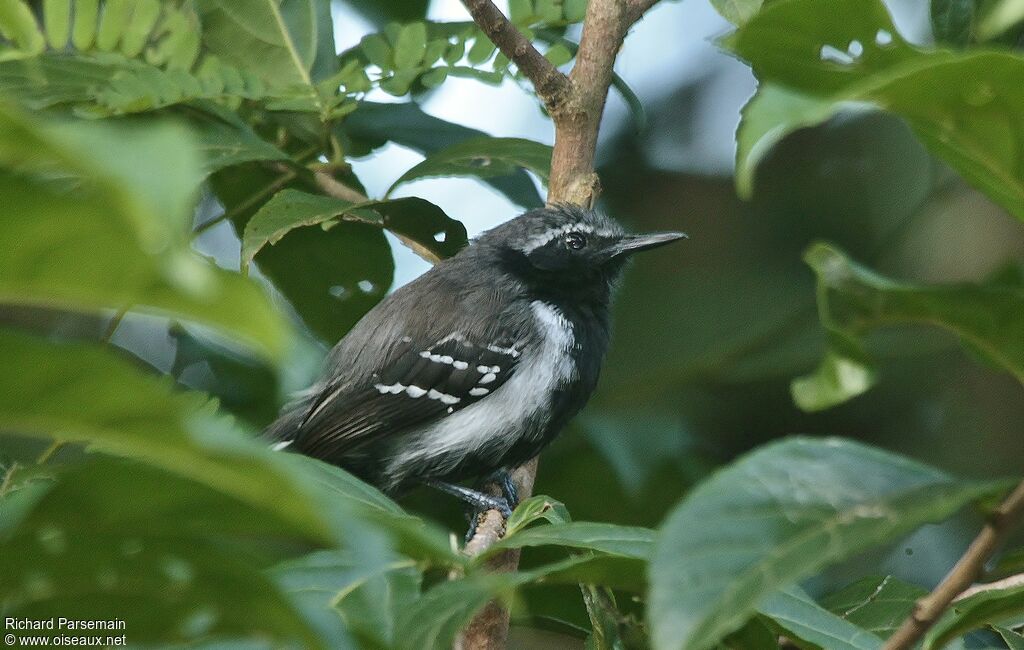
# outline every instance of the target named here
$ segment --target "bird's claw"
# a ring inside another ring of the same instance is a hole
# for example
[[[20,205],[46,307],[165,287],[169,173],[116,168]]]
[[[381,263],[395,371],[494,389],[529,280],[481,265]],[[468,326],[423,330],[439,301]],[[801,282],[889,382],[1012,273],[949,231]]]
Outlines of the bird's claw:
[[[469,521],[469,527],[465,539],[467,543],[475,536],[481,517],[486,512],[492,510],[497,510],[507,521],[511,516],[512,510],[506,498],[487,495],[485,499],[481,499],[479,503],[475,503],[467,513]]]

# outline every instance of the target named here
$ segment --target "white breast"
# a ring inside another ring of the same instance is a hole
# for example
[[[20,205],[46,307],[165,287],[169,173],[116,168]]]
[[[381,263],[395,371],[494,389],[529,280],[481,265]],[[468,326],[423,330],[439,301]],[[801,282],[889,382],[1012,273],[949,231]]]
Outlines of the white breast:
[[[571,324],[554,306],[534,300],[531,304],[541,336],[539,344],[521,350],[522,356],[512,377],[484,399],[435,423],[413,439],[405,439],[405,444],[389,464],[389,473],[397,481],[404,472],[402,468],[426,462],[438,462],[453,467],[463,458],[488,443],[498,444],[497,453],[508,450],[523,435],[540,433],[527,431],[527,424],[535,413],[548,405],[552,391],[558,385],[572,378],[576,371],[571,354],[574,338]]]

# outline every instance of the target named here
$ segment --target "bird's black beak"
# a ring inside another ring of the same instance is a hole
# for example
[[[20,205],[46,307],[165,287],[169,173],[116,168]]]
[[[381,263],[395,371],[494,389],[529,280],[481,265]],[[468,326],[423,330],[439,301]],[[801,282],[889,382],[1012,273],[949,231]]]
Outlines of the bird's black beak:
[[[653,249],[689,236],[684,233],[680,232],[661,232],[656,233],[625,235],[609,247],[608,256],[611,259],[641,251]]]

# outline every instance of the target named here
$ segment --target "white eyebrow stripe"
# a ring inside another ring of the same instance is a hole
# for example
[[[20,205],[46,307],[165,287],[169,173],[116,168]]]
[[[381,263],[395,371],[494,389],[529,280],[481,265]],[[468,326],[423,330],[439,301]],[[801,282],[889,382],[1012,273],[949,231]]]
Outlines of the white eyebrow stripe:
[[[605,237],[614,236],[616,233],[606,229],[596,229],[591,225],[583,223],[575,223],[565,225],[551,229],[529,240],[523,248],[524,253],[529,253],[547,244],[560,236],[573,232],[582,232]]]

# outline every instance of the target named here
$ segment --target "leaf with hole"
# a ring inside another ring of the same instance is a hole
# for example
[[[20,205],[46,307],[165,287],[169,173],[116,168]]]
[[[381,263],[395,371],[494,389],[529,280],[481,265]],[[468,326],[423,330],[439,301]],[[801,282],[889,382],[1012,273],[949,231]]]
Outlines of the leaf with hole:
[[[945,519],[973,501],[1005,490],[1005,483],[964,481],[908,459],[845,440],[794,438],[765,446],[731,464],[691,491],[667,518],[661,529],[649,570],[650,589],[648,614],[654,647],[660,650],[706,649],[743,624],[767,596],[833,563],[869,548],[896,541],[924,523]]]
[[[965,179],[1020,219],[1024,219],[1024,172],[1017,163],[1018,153],[1012,143],[1024,138],[1024,129],[1016,118],[1024,109],[1024,57],[1008,52],[984,51],[957,53],[944,50],[921,50],[910,45],[900,36],[880,0],[825,5],[814,0],[784,0],[769,4],[723,43],[750,64],[762,88],[744,109],[738,138],[736,183],[741,196],[751,196],[755,168],[774,144],[797,129],[819,123],[844,108],[869,106],[888,111],[906,120],[927,148],[958,171]]]

